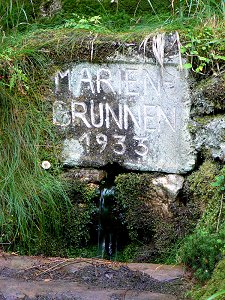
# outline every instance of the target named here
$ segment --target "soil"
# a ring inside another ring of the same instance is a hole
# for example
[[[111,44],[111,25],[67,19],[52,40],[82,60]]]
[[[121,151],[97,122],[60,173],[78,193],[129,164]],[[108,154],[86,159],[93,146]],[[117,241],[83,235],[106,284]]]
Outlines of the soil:
[[[184,299],[184,295],[189,286],[182,267],[178,266],[168,266],[149,264],[123,264],[104,260],[92,259],[73,259],[51,258],[19,256],[4,254],[0,259],[0,300],[22,299],[26,300],[33,299],[42,300],[63,299],[109,299],[113,300],[130,299],[171,299],[175,299],[179,300]],[[117,291],[136,293],[137,296],[127,296],[126,298]],[[99,291],[99,295],[90,297],[85,295],[92,290],[95,292]],[[71,282],[73,288],[79,288],[79,298],[76,292],[71,292]],[[6,289],[7,283],[12,285],[10,292]],[[110,297],[102,295],[105,291],[110,292]],[[61,283],[65,293],[58,290]],[[46,290],[51,286],[52,293]],[[21,287],[21,291],[18,297],[18,291]],[[57,292],[53,292],[56,285]],[[42,285],[42,289],[40,291],[40,285]],[[28,294],[32,288],[32,293]],[[82,295],[81,289],[84,288]],[[45,287],[43,291],[43,283]],[[151,298],[152,295],[156,295]]]

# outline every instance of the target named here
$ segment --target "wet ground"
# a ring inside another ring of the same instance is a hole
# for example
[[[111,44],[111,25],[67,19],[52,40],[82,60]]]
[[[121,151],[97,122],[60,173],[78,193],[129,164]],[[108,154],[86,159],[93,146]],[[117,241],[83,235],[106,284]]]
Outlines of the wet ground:
[[[188,282],[185,278],[185,272],[181,266],[174,266],[151,264],[146,263],[142,264],[125,264],[96,259],[84,259],[80,258],[74,259],[34,257],[11,255],[3,253],[0,256],[0,300],[28,299],[48,300],[59,299],[66,300],[123,300],[182,300],[188,287]]]

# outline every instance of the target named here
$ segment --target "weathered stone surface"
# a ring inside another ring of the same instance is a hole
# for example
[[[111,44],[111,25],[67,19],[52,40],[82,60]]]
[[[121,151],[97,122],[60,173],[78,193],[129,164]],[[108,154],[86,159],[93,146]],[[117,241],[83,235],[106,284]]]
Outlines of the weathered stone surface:
[[[160,264],[144,263],[128,263],[127,266],[132,270],[141,272],[147,274],[156,279],[160,281],[168,282],[180,278],[184,277],[185,272],[184,267],[185,266],[177,265],[167,265],[163,264],[159,265]]]
[[[208,150],[213,158],[219,158],[219,159],[224,161],[225,159],[225,117],[223,116],[218,116],[214,118],[213,118],[207,122],[207,119],[202,119],[198,121],[193,121],[191,124],[194,137],[195,146],[198,151],[204,150]],[[202,124],[201,121],[202,121],[206,122]]]
[[[225,78],[224,73],[223,75],[204,80],[197,85],[193,87],[192,97],[191,116],[201,116],[219,113],[221,113],[225,111]]]
[[[55,299],[60,300],[91,300],[96,299],[101,300],[124,299],[124,294],[127,300],[134,300],[132,299],[141,300],[178,300],[178,297],[168,294],[155,293],[148,291],[125,291],[121,289],[107,289],[91,288],[87,286],[76,283],[78,282],[65,281],[61,280],[44,282],[46,281],[28,281],[17,279],[10,279],[10,284],[8,279],[0,276],[0,295],[1,299],[8,300],[23,300],[21,299],[35,300],[42,299],[51,300]]]
[[[98,183],[102,181],[107,175],[107,174],[104,170],[92,169],[87,169],[81,168],[83,169],[70,169],[66,171],[63,175],[66,178],[70,180],[79,179],[87,183]]]
[[[195,156],[190,135],[187,126],[189,117],[190,103],[186,74],[178,70],[171,60],[164,68],[150,63],[112,63],[100,65],[96,64],[84,63],[73,65],[64,72],[58,72],[55,77],[56,95],[56,100],[53,105],[53,122],[59,129],[63,137],[64,146],[62,155],[65,166],[87,166],[98,167],[115,162],[128,169],[147,171],[161,171],[169,173],[184,173],[191,170],[195,163]]]
[[[151,177],[152,186],[149,186],[149,191],[147,192],[149,196],[150,201],[149,206],[154,211],[160,216],[166,218],[173,218],[173,213],[171,210],[170,204],[178,200],[178,195],[182,188],[183,187],[184,179],[181,175],[169,174],[168,175]]]
[[[4,253],[2,257],[0,254],[0,299],[8,300],[25,299],[44,299],[49,300],[54,299],[63,300],[68,299],[91,300],[95,299],[100,300],[126,299],[127,300],[178,300],[179,296],[171,295],[171,291],[168,287],[169,294],[165,294],[165,290],[152,292],[147,290],[132,290],[128,288],[110,287],[101,288],[96,282],[95,286],[91,285],[79,283],[73,279],[73,275],[88,266],[92,265],[97,271],[95,276],[99,277],[98,268],[101,263],[111,267],[104,275],[103,280],[107,281],[107,276],[111,275],[109,270],[113,270],[113,275],[117,274],[122,266],[134,271],[151,276],[152,280],[159,280],[160,283],[169,282],[184,277],[184,271],[182,266],[175,266],[151,264],[146,263],[142,264],[135,263],[129,264],[124,264],[98,259],[85,259],[79,258],[74,260],[61,258],[49,258],[39,257],[15,256]],[[62,278],[52,278],[52,274],[44,272],[52,267],[52,270],[61,270],[62,274]],[[35,272],[34,278],[30,279],[27,272],[27,279],[22,274],[27,271],[33,270],[37,270],[38,267],[39,273]],[[37,277],[42,273],[47,275],[44,280]],[[124,278],[124,283],[130,278]],[[63,278],[65,274],[66,279]]]
[[[152,180],[152,183],[160,188],[161,187],[169,196],[172,200],[176,200],[177,197],[180,191],[182,190],[184,182],[184,178],[182,176],[174,174],[171,174],[160,177],[158,177]]]

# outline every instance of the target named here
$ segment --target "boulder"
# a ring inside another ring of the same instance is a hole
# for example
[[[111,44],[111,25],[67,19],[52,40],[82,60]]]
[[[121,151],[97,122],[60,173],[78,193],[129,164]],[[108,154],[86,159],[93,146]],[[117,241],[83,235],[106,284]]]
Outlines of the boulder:
[[[176,199],[179,193],[182,189],[183,188],[184,180],[183,176],[175,174],[170,174],[166,175],[157,177],[152,180],[152,183],[160,189],[162,189],[162,194],[165,193],[168,195],[171,201],[177,200]]]
[[[208,121],[206,117],[203,119],[198,119],[192,122],[192,128],[194,141],[196,149],[199,153],[199,151],[207,150],[214,159],[219,159],[223,161],[225,160],[225,118],[222,114],[222,116],[217,116],[209,120]]]
[[[210,79],[203,80],[196,86],[192,87],[193,91],[192,93],[192,97],[191,116],[197,116],[210,115],[218,113],[223,113],[225,110],[225,76],[221,74],[221,76],[209,78]]]

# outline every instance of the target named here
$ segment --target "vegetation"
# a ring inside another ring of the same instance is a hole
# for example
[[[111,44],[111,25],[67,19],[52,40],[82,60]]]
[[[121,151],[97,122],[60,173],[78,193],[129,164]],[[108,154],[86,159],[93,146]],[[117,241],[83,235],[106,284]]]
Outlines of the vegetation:
[[[194,270],[196,276],[199,280],[203,281],[210,278],[218,261],[225,255],[225,225],[224,220],[225,210],[223,202],[224,198],[223,190],[224,188],[224,168],[219,172],[218,167],[216,164],[210,161],[205,161],[199,170],[190,175],[188,179],[190,187],[190,190],[193,194],[191,198],[196,202],[201,212],[201,216],[193,233],[185,238],[179,252],[179,259]],[[218,179],[212,184],[214,178]]]
[[[152,181],[154,177],[148,174],[140,174],[130,173],[128,174],[122,174],[116,177],[115,184],[116,186],[115,199],[118,205],[118,209],[123,218],[122,222],[127,228],[131,242],[135,245],[139,245],[139,251],[132,246],[127,248],[124,254],[126,256],[128,252],[134,252],[133,259],[137,261],[150,261],[161,262],[166,260],[175,262],[175,252],[173,248],[177,249],[177,245],[182,238],[193,228],[193,224],[195,224],[195,209],[189,205],[185,206],[174,203],[171,206],[166,196],[166,194],[158,196],[157,187],[152,184]],[[163,203],[164,209],[162,209],[162,204]]]
[[[32,91],[26,92],[28,79],[21,76],[19,65],[15,74],[9,79],[10,84],[2,83],[0,86],[0,108],[2,120],[0,125],[1,137],[0,147],[1,151],[0,171],[1,175],[0,190],[0,200],[1,208],[0,213],[1,243],[5,244],[9,244],[13,247],[16,245],[20,245],[29,252],[31,248],[35,248],[35,243],[41,243],[46,233],[52,234],[57,236],[62,229],[61,220],[61,210],[66,207],[70,207],[70,202],[63,186],[54,174],[57,170],[57,161],[51,160],[53,170],[50,173],[41,168],[41,162],[51,156],[57,157],[56,150],[53,146],[54,139],[50,123],[49,117],[43,114],[44,109],[48,110],[43,100],[36,96],[38,91]],[[17,83],[16,89],[13,80]],[[29,100],[33,98],[33,103]],[[22,83],[25,79],[25,85]]]
[[[117,47],[121,52],[130,50],[123,46],[129,41],[141,42],[147,36],[166,31],[178,31],[181,43],[181,53],[188,61],[183,67],[191,70],[193,75],[199,79],[222,75],[225,70],[225,36],[224,32],[225,14],[225,5],[223,0],[181,0],[177,1],[141,0],[112,1],[108,0],[58,1],[5,0],[0,2],[0,113],[1,117],[0,130],[0,246],[22,253],[57,255],[75,255],[80,247],[85,246],[90,238],[89,224],[96,212],[96,189],[79,182],[72,186],[64,181],[61,175],[62,171],[58,154],[61,146],[51,122],[51,96],[49,91],[52,87],[48,77],[59,64],[80,59],[82,54],[83,59],[101,62]],[[199,280],[204,281],[210,279],[202,289],[193,293],[194,299],[205,299],[215,294],[217,299],[222,299],[224,287],[225,221],[224,191],[225,187],[225,170],[216,163],[206,159],[200,168],[187,178],[189,195],[189,199],[184,207],[176,207],[177,216],[183,214],[183,224],[153,217],[154,212],[145,203],[152,200],[147,197],[143,200],[143,192],[147,190],[148,178],[143,174],[127,174],[118,176],[116,182],[118,210],[123,211],[123,221],[128,230],[131,244],[127,246],[122,255],[122,259],[129,259],[135,256],[145,260],[154,259],[166,260],[172,255],[192,269]],[[45,170],[40,166],[43,160],[48,160],[51,164],[50,170]],[[138,217],[141,213],[147,217],[141,223]],[[90,40],[95,51],[90,50]],[[218,101],[223,101],[223,91]],[[148,247],[154,241],[155,248]]]
[[[222,259],[217,265],[215,269],[211,278],[206,285],[202,287],[195,290],[193,294],[194,299],[199,300],[203,300],[207,299],[210,300],[215,299],[222,300],[224,299],[225,289],[224,291],[225,283],[224,271],[225,265],[225,259]]]

